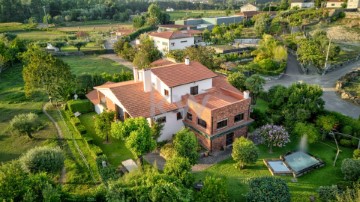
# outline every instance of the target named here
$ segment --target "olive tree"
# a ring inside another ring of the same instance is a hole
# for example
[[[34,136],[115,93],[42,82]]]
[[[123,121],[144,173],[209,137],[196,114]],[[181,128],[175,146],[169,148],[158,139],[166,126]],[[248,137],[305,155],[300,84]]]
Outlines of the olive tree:
[[[59,147],[54,148],[48,147],[35,147],[27,152],[24,156],[22,156],[20,160],[24,169],[29,172],[33,173],[42,172],[48,172],[53,173],[59,171],[63,168],[65,158],[62,151]]]
[[[10,129],[21,134],[26,134],[29,138],[33,138],[32,133],[39,130],[43,125],[40,120],[37,114],[33,113],[29,113],[27,114],[20,114],[15,116],[10,122]]]
[[[257,148],[252,141],[247,139],[243,137],[239,137],[241,138],[236,139],[233,144],[232,156],[235,162],[236,160],[237,164],[237,168],[238,166],[240,169],[244,168],[247,164],[251,164],[256,163],[259,153]]]

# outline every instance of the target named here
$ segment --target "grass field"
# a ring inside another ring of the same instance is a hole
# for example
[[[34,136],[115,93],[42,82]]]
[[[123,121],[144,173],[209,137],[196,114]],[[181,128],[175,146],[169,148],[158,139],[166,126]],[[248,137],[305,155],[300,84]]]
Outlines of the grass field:
[[[84,114],[79,117],[81,121],[82,124],[86,127],[87,131],[87,135],[89,135],[94,140],[94,144],[100,147],[104,153],[105,154],[107,155],[108,159],[112,165],[116,166],[120,165],[122,161],[129,159],[135,159],[133,155],[125,146],[123,141],[114,139],[110,137],[110,143],[104,143],[104,139],[103,139],[96,135],[94,124],[93,116],[97,114],[95,113],[87,113],[89,114]]]
[[[224,16],[226,15],[225,11],[221,10],[204,10],[206,11],[198,10],[180,10],[178,11],[171,12],[167,12],[170,16],[170,20],[178,20],[186,18],[190,18],[205,17],[209,17]]]
[[[7,70],[0,74],[0,150],[0,163],[18,158],[24,152],[34,147],[47,144],[56,140],[57,134],[55,128],[52,124],[41,111],[42,106],[44,102],[41,96],[33,99],[26,99],[24,93],[22,75],[22,66],[19,65]],[[31,140],[26,136],[21,136],[13,134],[8,130],[9,122],[15,115],[23,113],[28,113],[33,112],[39,114],[42,122],[46,124],[45,128],[39,131],[34,134],[35,139]]]
[[[105,72],[110,73],[118,73],[122,71],[122,70],[129,71],[129,69],[109,59],[98,57],[100,56],[94,55],[89,55],[85,56],[74,56],[62,57],[60,58],[66,62],[66,63],[70,65],[71,69],[72,72],[77,75],[87,72],[88,73],[101,73]]]
[[[88,42],[90,43],[87,43],[85,47],[81,47],[80,51],[90,51],[103,50],[103,48],[98,46],[93,42]],[[61,49],[61,51],[66,52],[76,52],[78,51],[76,47],[69,45],[66,46]]]
[[[322,159],[326,163],[325,167],[315,170],[298,178],[298,182],[291,182],[292,177],[286,176],[280,177],[285,180],[289,186],[292,197],[292,201],[300,202],[303,201],[309,201],[309,197],[313,195],[317,197],[316,191],[319,186],[336,184],[344,179],[341,173],[341,163],[344,158],[350,158],[352,155],[352,149],[346,148],[341,148],[342,151],[339,156],[336,167],[332,166],[336,153],[335,145],[331,141],[320,142],[310,145],[310,153]],[[263,176],[272,176],[262,161],[265,158],[279,158],[279,156],[284,154],[289,151],[296,149],[299,141],[295,141],[283,148],[276,148],[272,154],[268,153],[268,148],[261,145],[259,148],[260,150],[260,155],[256,164],[249,166],[242,170],[235,168],[235,162],[230,158],[201,172],[195,173],[196,180],[203,179],[207,176],[217,176],[226,178],[230,201],[245,201],[245,195],[248,190],[248,183],[251,178]]]
[[[96,32],[109,32],[109,31],[118,29],[123,28],[132,28],[132,27],[131,23],[120,23],[112,21],[106,20],[100,20],[102,21],[98,21],[80,22],[76,22],[66,23],[66,26],[51,28],[58,31],[67,32],[75,32],[79,31]]]
[[[65,38],[67,35],[67,34],[63,32],[53,31],[24,31],[20,32],[14,32],[19,38],[24,39],[38,41],[49,41],[57,39]]]
[[[8,23],[0,23],[0,33],[4,32],[15,31],[20,31],[29,30],[29,25],[16,22],[10,22]]]

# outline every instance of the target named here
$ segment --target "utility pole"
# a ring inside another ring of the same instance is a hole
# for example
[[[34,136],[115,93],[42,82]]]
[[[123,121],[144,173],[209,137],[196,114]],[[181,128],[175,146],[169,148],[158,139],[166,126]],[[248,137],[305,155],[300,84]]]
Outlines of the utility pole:
[[[326,75],[325,74],[327,70],[327,63],[329,55],[329,53],[331,45],[331,39],[330,37],[327,51],[325,63],[324,70],[322,75]]]
[[[44,15],[46,22],[47,26],[48,25],[48,21],[46,12],[46,8],[47,7],[43,6],[44,13],[45,17]]]

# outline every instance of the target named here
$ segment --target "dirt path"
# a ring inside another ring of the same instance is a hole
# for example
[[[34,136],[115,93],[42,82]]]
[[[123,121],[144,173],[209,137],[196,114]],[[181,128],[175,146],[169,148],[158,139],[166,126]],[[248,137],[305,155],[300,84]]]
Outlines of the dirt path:
[[[46,103],[47,104],[43,105],[43,108],[42,109],[43,113],[47,116],[54,125],[57,131],[59,140],[62,140],[63,138],[63,134],[59,126],[55,120],[54,119],[46,110],[47,106],[51,103]],[[61,177],[60,175],[59,182],[60,184],[64,184],[65,183],[66,175],[66,171],[65,166],[64,166],[61,172]]]

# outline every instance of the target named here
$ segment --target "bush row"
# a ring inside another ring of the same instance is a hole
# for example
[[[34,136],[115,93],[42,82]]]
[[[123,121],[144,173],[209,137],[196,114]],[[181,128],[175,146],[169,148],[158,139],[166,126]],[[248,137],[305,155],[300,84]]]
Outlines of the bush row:
[[[88,100],[71,100],[67,102],[67,106],[70,112],[74,113],[77,112],[84,113],[93,112],[94,110],[93,104]]]
[[[134,40],[142,34],[146,32],[148,32],[153,30],[157,27],[152,26],[149,26],[141,28],[127,36],[127,40],[126,38],[127,41],[132,41]]]

